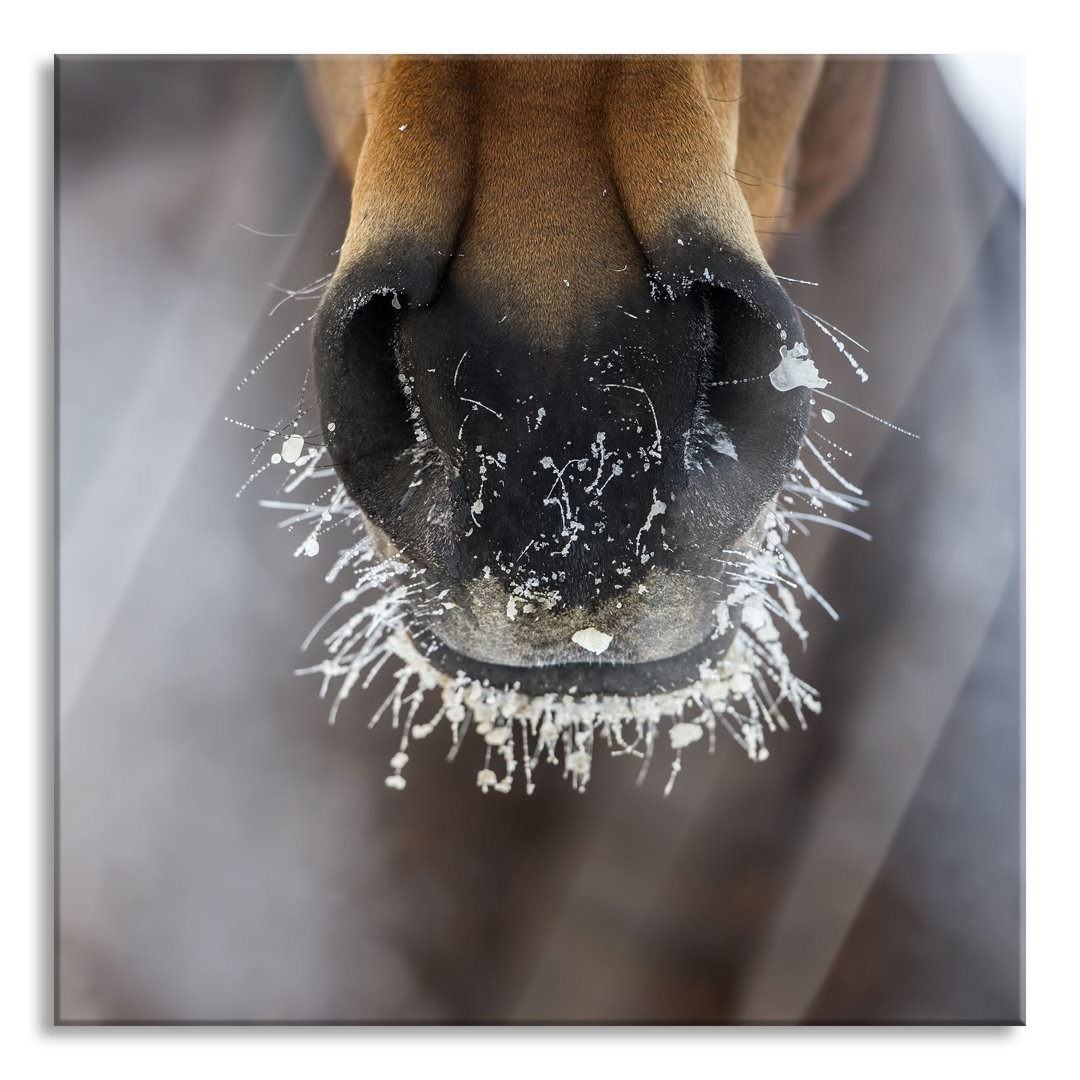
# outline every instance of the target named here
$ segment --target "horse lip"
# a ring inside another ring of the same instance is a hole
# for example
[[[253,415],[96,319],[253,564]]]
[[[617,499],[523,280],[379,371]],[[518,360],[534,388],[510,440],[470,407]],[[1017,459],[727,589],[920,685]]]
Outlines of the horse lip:
[[[660,659],[636,662],[614,662],[601,659],[534,665],[508,665],[475,660],[450,647],[427,626],[411,625],[408,631],[415,647],[426,660],[449,677],[463,677],[494,689],[518,692],[535,698],[549,695],[583,697],[594,695],[629,698],[666,693],[683,689],[700,679],[703,665],[710,665],[724,656],[734,641],[740,625],[740,609],[729,609],[728,626],[722,631],[716,631],[694,646],[680,653]]]

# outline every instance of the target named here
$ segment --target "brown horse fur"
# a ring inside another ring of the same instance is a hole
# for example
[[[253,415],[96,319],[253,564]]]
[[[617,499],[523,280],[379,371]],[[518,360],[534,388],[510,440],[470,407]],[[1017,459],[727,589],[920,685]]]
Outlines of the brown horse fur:
[[[640,117],[652,121],[653,142],[635,147],[639,165],[647,166],[650,155],[668,171],[682,163],[684,175],[695,168],[694,153],[716,152],[709,169],[723,171],[715,199],[729,203],[731,218],[745,226],[744,212],[735,208],[744,202],[754,222],[758,243],[766,257],[774,247],[772,219],[800,225],[824,215],[854,184],[864,166],[876,125],[885,66],[880,58],[753,57],[657,58],[607,57],[584,60],[517,58],[521,76],[544,96],[538,104],[521,95],[489,103],[493,123],[499,104],[506,140],[539,166],[544,158],[535,123],[547,113],[574,116],[577,141],[593,145],[595,155],[614,130],[603,131],[594,112],[566,109],[595,87],[625,95],[622,133]],[[440,61],[376,56],[321,56],[306,59],[303,66],[316,118],[341,172],[354,187],[354,207],[388,175],[397,183],[418,184],[421,176],[401,175],[409,162],[392,158],[401,148],[390,113],[381,111],[384,99],[395,104],[416,91],[417,68],[432,70]],[[690,147],[684,125],[653,96],[667,85],[670,105],[678,108],[676,82],[697,109],[699,123],[711,115],[713,130]],[[458,58],[452,70],[463,79],[474,73],[496,94],[500,78],[491,61]],[[551,74],[558,70],[594,69],[584,86],[553,82]],[[540,189],[541,172],[533,170],[516,178],[522,203]],[[356,169],[369,132],[385,127],[381,152],[370,148],[363,176]],[[554,171],[558,192],[573,194],[576,177],[564,167]],[[453,98],[435,105],[441,112],[453,103]],[[410,110],[423,105],[413,97]]]

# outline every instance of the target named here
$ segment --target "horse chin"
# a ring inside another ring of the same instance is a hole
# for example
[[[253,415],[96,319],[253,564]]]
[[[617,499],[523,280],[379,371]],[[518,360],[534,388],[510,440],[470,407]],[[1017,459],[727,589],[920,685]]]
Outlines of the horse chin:
[[[456,679],[463,679],[506,692],[512,691],[535,699],[551,695],[581,698],[592,696],[632,699],[683,691],[691,687],[700,679],[703,669],[710,669],[728,656],[738,631],[738,611],[734,620],[725,615],[725,621],[717,623],[705,639],[679,653],[650,660],[622,661],[602,659],[535,662],[531,655],[522,655],[516,663],[495,663],[464,654],[452,648],[431,629],[420,626],[410,627],[409,635],[420,654],[439,671]],[[578,635],[585,636],[592,631],[600,648],[605,647],[607,634],[587,628]]]
[[[360,538],[341,552],[325,579],[332,584],[344,572],[356,577],[308,634],[304,649],[321,640],[324,658],[297,673],[320,675],[324,693],[336,685],[329,717],[332,723],[354,690],[366,693],[381,670],[391,674],[391,686],[370,721],[389,715],[401,738],[385,784],[401,790],[413,742],[448,728],[454,756],[466,740],[484,753],[476,784],[484,791],[510,792],[519,776],[530,793],[539,766],[558,764],[576,790],[587,786],[597,751],[639,758],[643,777],[657,748],[671,753],[667,792],[680,769],[682,750],[705,738],[711,751],[721,726],[754,762],[767,759],[766,734],[820,710],[816,692],[791,671],[780,629],[784,625],[805,644],[807,638],[793,590],[819,600],[783,541],[792,529],[779,499],[768,500],[751,528],[729,545],[708,544],[710,572],[694,567],[692,547],[677,563],[673,554],[620,593],[581,607],[494,574],[457,578],[437,563],[416,556],[406,538],[393,539],[338,486],[328,503],[303,506],[305,520],[318,519],[315,531],[349,524]],[[325,448],[317,447],[297,479],[323,483]],[[311,536],[296,553],[319,554]]]
[[[559,594],[533,590],[528,584],[508,584],[489,574],[467,581],[447,581],[433,570],[414,564],[381,528],[365,517],[365,528],[381,558],[400,566],[399,579],[423,580],[418,602],[410,606],[399,623],[421,656],[445,676],[530,695],[606,695],[625,698],[676,691],[699,680],[702,670],[726,657],[734,641],[742,617],[738,590],[719,576],[657,566],[639,582],[588,609],[559,603]],[[735,559],[750,558],[763,536],[771,504],[729,552]]]

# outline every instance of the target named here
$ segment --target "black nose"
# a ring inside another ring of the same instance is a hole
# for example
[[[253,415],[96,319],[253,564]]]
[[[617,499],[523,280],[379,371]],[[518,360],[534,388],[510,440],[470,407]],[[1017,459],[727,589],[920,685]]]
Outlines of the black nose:
[[[557,344],[524,333],[447,276],[426,303],[379,285],[379,267],[358,265],[337,278],[320,306],[316,332],[316,372],[324,429],[335,465],[350,495],[395,543],[442,576],[457,579],[492,577],[548,597],[555,606],[587,608],[633,588],[654,568],[702,569],[752,525],[794,461],[807,419],[810,392],[802,379],[781,390],[771,376],[787,354],[797,358],[804,337],[795,311],[776,279],[747,260],[701,243],[678,272],[629,275],[609,301],[584,305]]]

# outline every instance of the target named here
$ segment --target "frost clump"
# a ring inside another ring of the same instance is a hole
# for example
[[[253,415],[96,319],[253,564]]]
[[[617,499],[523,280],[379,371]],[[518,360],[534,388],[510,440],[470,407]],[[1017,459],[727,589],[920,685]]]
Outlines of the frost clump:
[[[280,454],[281,460],[290,463],[295,463],[299,458],[304,448],[304,441],[303,437],[297,434],[293,434],[284,439]]]
[[[577,631],[572,636],[572,642],[593,653],[599,655],[607,649],[613,639],[611,635],[605,633],[594,627],[590,627]]]
[[[770,381],[777,390],[787,391],[800,386],[822,389],[829,385],[828,380],[821,378],[815,365],[809,357],[809,351],[803,342],[797,342],[791,347],[783,345],[780,348],[781,361],[770,373]]]
[[[700,724],[689,722],[680,722],[673,725],[668,733],[673,749],[680,750],[699,740],[703,734],[703,729]]]

